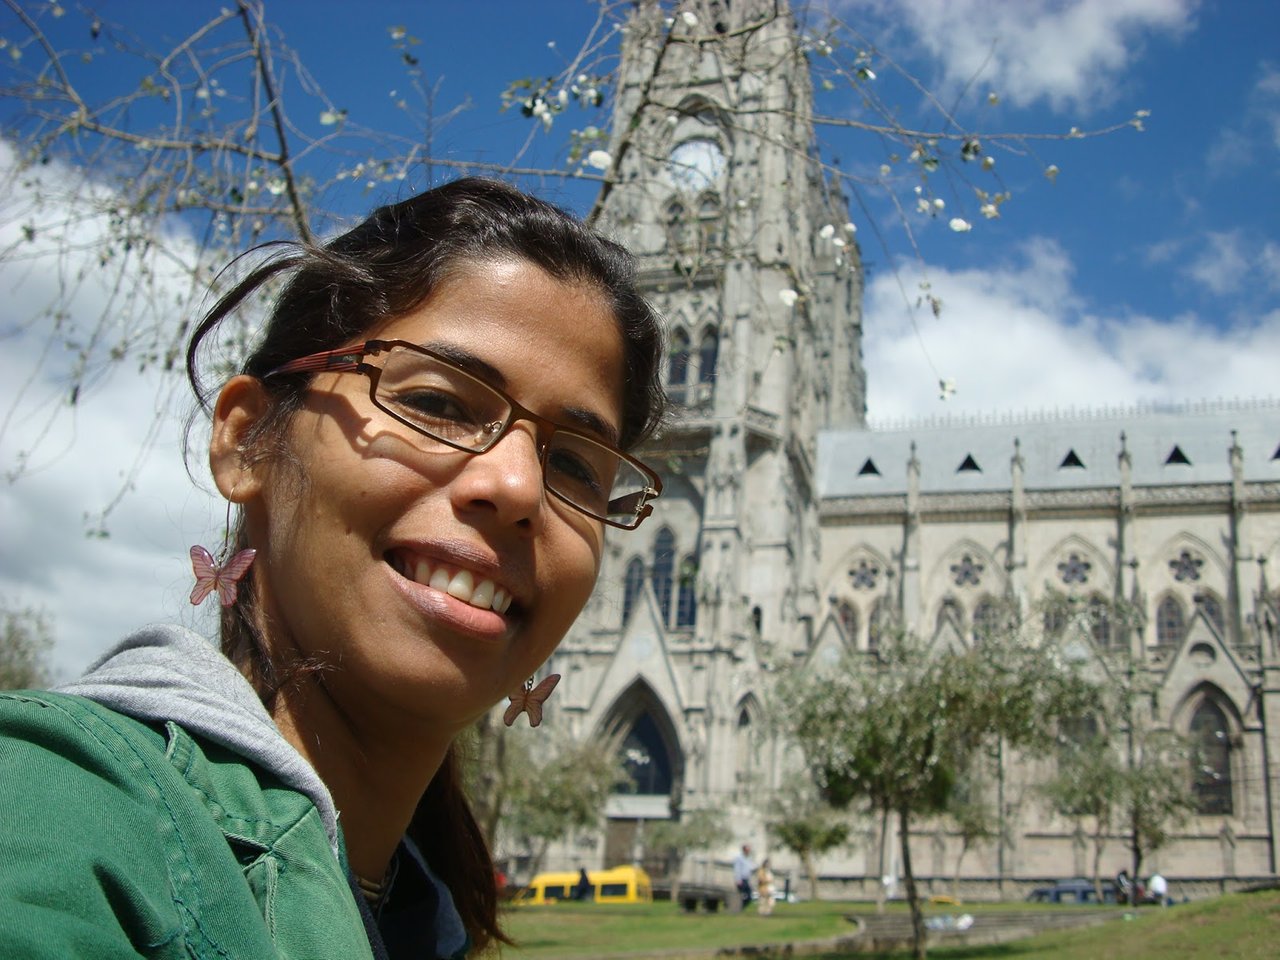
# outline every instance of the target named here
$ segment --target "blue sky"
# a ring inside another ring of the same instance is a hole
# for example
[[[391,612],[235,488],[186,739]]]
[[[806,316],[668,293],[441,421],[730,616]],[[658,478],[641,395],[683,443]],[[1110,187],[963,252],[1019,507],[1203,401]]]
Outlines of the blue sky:
[[[868,269],[864,342],[872,423],[916,417],[1273,395],[1280,352],[1280,229],[1276,223],[1280,120],[1280,4],[1257,0],[832,0],[830,7],[873,43],[874,88],[909,123],[926,123],[919,95],[897,79],[885,56],[926,83],[974,129],[1055,132],[1126,122],[1143,109],[1145,132],[1127,129],[1100,139],[1038,142],[1034,159],[989,150],[1011,198],[995,221],[983,218],[971,189],[937,176],[930,183],[945,206],[941,215],[908,214],[924,260],[915,260],[882,190],[869,183],[862,192],[867,207],[853,212]],[[53,422],[38,471],[0,488],[0,594],[47,608],[55,616],[58,670],[70,674],[138,620],[160,618],[202,624],[186,604],[188,545],[221,524],[222,508],[191,483],[176,452],[185,400],[173,383],[117,376],[96,386],[92,403]],[[399,24],[423,42],[412,48],[442,110],[470,101],[434,138],[441,156],[505,160],[534,132],[524,165],[563,164],[563,127],[592,120],[582,113],[541,134],[515,112],[499,113],[499,93],[514,77],[555,74],[578,48],[596,10],[587,0],[347,3],[336,0],[274,0],[268,13],[331,99],[356,122],[391,128],[400,120],[393,103],[407,90],[388,29]],[[179,37],[220,5],[109,0],[103,14],[147,39]],[[44,383],[28,384],[13,356],[0,362],[1,461],[7,467],[39,427],[29,400]],[[13,321],[55,267],[0,260],[0,289],[11,307],[2,332],[10,343],[35,344]],[[823,154],[874,180],[885,157],[874,138],[827,131]],[[332,210],[352,216],[401,186],[366,190],[353,182],[325,197]],[[83,520],[110,501],[123,478],[134,488],[114,513],[110,539],[86,540]],[[587,185],[546,180],[540,191],[581,211],[591,195]],[[69,5],[67,16],[48,23],[60,42],[84,46],[85,23]],[[856,100],[841,88],[817,95],[820,112],[857,117]],[[319,113],[290,79],[293,115],[320,133]],[[912,306],[921,280],[944,302],[940,318]],[[22,28],[7,9],[0,13],[0,38],[16,43]],[[172,410],[156,432],[136,410]],[[913,179],[894,173],[896,190],[911,204]],[[108,71],[95,80],[103,90],[123,79]],[[940,399],[939,378],[953,382],[955,394]],[[949,229],[954,216],[973,224],[967,233]],[[1052,184],[1043,174],[1050,163],[1061,170]]]

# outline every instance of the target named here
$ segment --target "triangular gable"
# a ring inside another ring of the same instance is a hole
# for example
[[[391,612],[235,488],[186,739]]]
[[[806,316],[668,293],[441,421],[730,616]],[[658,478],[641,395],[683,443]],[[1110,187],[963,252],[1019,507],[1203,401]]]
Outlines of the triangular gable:
[[[639,677],[649,685],[672,717],[682,716],[685,702],[674,672],[657,603],[650,583],[646,581],[631,618],[596,689],[590,698],[592,712],[609,706]]]
[[[931,651],[936,654],[947,652],[962,653],[969,647],[953,619],[949,617],[942,617],[930,645]]]
[[[854,638],[846,638],[838,617],[834,612],[828,614],[818,632],[814,642],[805,659],[805,669],[820,671],[836,667],[847,651],[853,649]]]
[[[1252,687],[1245,672],[1234,652],[1218,633],[1216,628],[1202,610],[1197,608],[1193,612],[1182,644],[1171,659],[1162,684],[1161,702],[1180,702],[1189,691],[1206,682],[1217,686],[1230,698],[1241,713],[1250,699]]]

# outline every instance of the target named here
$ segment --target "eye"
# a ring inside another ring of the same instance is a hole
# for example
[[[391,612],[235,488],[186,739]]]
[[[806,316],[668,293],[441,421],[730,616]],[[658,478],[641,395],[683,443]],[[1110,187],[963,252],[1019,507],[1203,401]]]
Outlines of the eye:
[[[392,396],[383,396],[384,401],[396,407],[400,413],[412,419],[424,422],[475,425],[478,419],[468,405],[459,397],[446,390],[438,388],[420,388],[418,389],[401,391]]]
[[[602,495],[604,486],[599,468],[574,449],[554,448],[548,454],[546,470],[549,476],[555,484],[567,484],[572,492],[581,494],[588,493],[595,499]]]

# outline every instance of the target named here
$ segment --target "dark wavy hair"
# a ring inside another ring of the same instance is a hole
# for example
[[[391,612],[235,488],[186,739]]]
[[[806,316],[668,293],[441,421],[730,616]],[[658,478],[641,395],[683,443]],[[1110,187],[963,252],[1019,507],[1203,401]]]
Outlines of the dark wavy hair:
[[[267,373],[291,359],[358,341],[366,333],[421,306],[445,280],[475,264],[517,259],[536,265],[559,281],[593,287],[607,300],[623,334],[625,384],[621,445],[628,451],[653,434],[664,414],[665,399],[659,378],[663,338],[660,320],[638,288],[632,255],[560,209],[496,180],[468,177],[379,208],[358,226],[322,245],[270,244],[267,256],[214,305],[193,332],[186,355],[187,375],[200,407],[209,412],[216,389],[207,387],[200,374],[201,346],[219,325],[272,277],[288,277],[260,337],[240,371],[261,379],[272,405],[247,439],[251,459],[289,458],[284,439],[289,420],[299,408],[311,377],[306,373],[267,377]],[[497,923],[497,899],[492,858],[462,789],[458,758],[453,747],[420,802],[408,831],[451,891],[473,943],[481,949],[494,939],[506,941]],[[222,612],[222,650],[248,677],[269,707],[283,687],[307,668],[274,664],[257,624],[259,618],[252,583],[242,583],[237,603]],[[231,550],[250,546],[243,517],[236,523]]]

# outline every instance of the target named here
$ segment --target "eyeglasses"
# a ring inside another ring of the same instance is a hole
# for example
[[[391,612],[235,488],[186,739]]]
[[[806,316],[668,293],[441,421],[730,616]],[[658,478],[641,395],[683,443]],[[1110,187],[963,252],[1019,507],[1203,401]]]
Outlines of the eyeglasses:
[[[362,344],[320,352],[296,359],[269,372],[266,376],[305,372],[358,372],[370,377],[370,401],[399,423],[424,436],[469,454],[481,454],[492,448],[518,419],[534,423],[540,446],[539,456],[545,488],[559,499],[591,517],[623,529],[635,529],[652,511],[651,501],[661,494],[662,484],[657,474],[638,460],[596,439],[563,427],[530,411],[499,389],[427,348],[401,340],[369,340]]]

